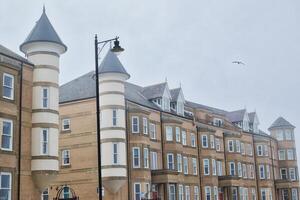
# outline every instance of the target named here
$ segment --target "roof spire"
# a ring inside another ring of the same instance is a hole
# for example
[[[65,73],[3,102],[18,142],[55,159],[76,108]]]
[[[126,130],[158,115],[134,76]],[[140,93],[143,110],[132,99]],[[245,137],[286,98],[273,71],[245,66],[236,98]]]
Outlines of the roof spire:
[[[43,4],[43,13],[47,12],[46,11],[45,8],[45,4]]]

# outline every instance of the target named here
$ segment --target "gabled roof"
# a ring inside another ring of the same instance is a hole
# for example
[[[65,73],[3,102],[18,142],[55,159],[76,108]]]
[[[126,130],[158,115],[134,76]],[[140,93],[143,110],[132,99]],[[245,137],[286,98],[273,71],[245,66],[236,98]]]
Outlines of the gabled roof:
[[[165,82],[163,83],[161,83],[149,86],[143,88],[142,93],[146,98],[150,100],[150,99],[159,98],[157,97],[162,97],[167,86],[167,83]]]
[[[278,128],[295,128],[295,126],[293,125],[285,119],[284,118],[280,116],[280,117],[277,118],[272,124],[269,128],[268,130],[270,130]]]
[[[170,90],[171,98],[172,98],[171,101],[173,102],[177,101],[178,98],[180,94],[181,88],[174,88],[176,89],[172,89]]]
[[[103,60],[99,67],[99,74],[110,73],[116,73],[125,74],[129,78],[130,76],[125,69],[120,61],[116,55],[116,54],[109,50]]]
[[[36,23],[34,27],[29,34],[25,40],[20,46],[20,50],[22,51],[22,47],[26,44],[34,42],[52,42],[61,45],[67,50],[67,46],[63,43],[46,15],[45,8],[43,8],[43,12],[40,18]]]
[[[241,109],[243,110],[239,110],[228,112],[226,115],[226,117],[232,122],[238,122],[243,121],[246,111],[246,109]]]
[[[14,58],[21,61],[28,63],[30,62],[25,58],[24,58],[21,56],[12,51],[0,44],[0,53],[12,58]]]

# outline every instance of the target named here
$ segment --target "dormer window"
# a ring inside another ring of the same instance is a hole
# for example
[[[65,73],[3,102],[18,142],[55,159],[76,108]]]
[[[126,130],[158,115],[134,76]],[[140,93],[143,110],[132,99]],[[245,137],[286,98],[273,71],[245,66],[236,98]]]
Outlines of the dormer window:
[[[214,118],[213,121],[213,125],[215,126],[222,127],[223,125],[223,120],[218,118]]]
[[[184,103],[178,102],[177,103],[177,114],[180,115],[184,115]]]
[[[169,99],[165,97],[163,99],[163,103],[162,101],[163,105],[163,110],[170,111],[170,99]]]
[[[161,107],[162,103],[162,102],[161,98],[155,98],[157,99],[153,99],[153,103],[154,103],[160,107]]]

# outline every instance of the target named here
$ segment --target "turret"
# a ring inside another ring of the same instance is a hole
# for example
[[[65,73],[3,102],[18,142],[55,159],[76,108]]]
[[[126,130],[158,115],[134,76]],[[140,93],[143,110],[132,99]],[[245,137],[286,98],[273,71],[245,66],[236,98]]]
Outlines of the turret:
[[[101,118],[100,123],[101,129],[101,142],[102,170],[103,184],[106,189],[113,193],[118,192],[121,187],[126,183],[127,171],[126,132],[126,128],[125,121],[126,123],[125,106],[124,83],[130,76],[126,71],[116,55],[109,50],[99,68],[99,87]]]
[[[58,110],[59,96],[59,61],[60,55],[66,52],[67,48],[61,40],[51,24],[47,16],[44,8],[41,16],[24,42],[20,45],[20,49],[28,58],[28,60],[34,64],[33,75],[32,111],[31,153],[31,169],[33,178],[38,189],[41,191],[50,184],[55,177],[59,170],[58,147],[59,123],[59,114]]]

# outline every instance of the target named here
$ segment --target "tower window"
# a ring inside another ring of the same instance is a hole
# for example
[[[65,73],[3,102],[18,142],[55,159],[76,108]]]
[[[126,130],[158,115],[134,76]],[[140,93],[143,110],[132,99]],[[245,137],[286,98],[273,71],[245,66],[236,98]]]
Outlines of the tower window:
[[[49,108],[49,88],[43,88],[42,91],[42,107],[45,108]]]
[[[43,155],[47,155],[49,150],[48,149],[48,142],[49,140],[48,135],[49,129],[42,129],[41,136],[41,154]]]
[[[118,164],[119,162],[119,147],[118,143],[114,143],[112,144],[113,152],[113,164]]]
[[[118,110],[114,109],[112,111],[112,124],[113,126],[117,126],[117,111]]]

